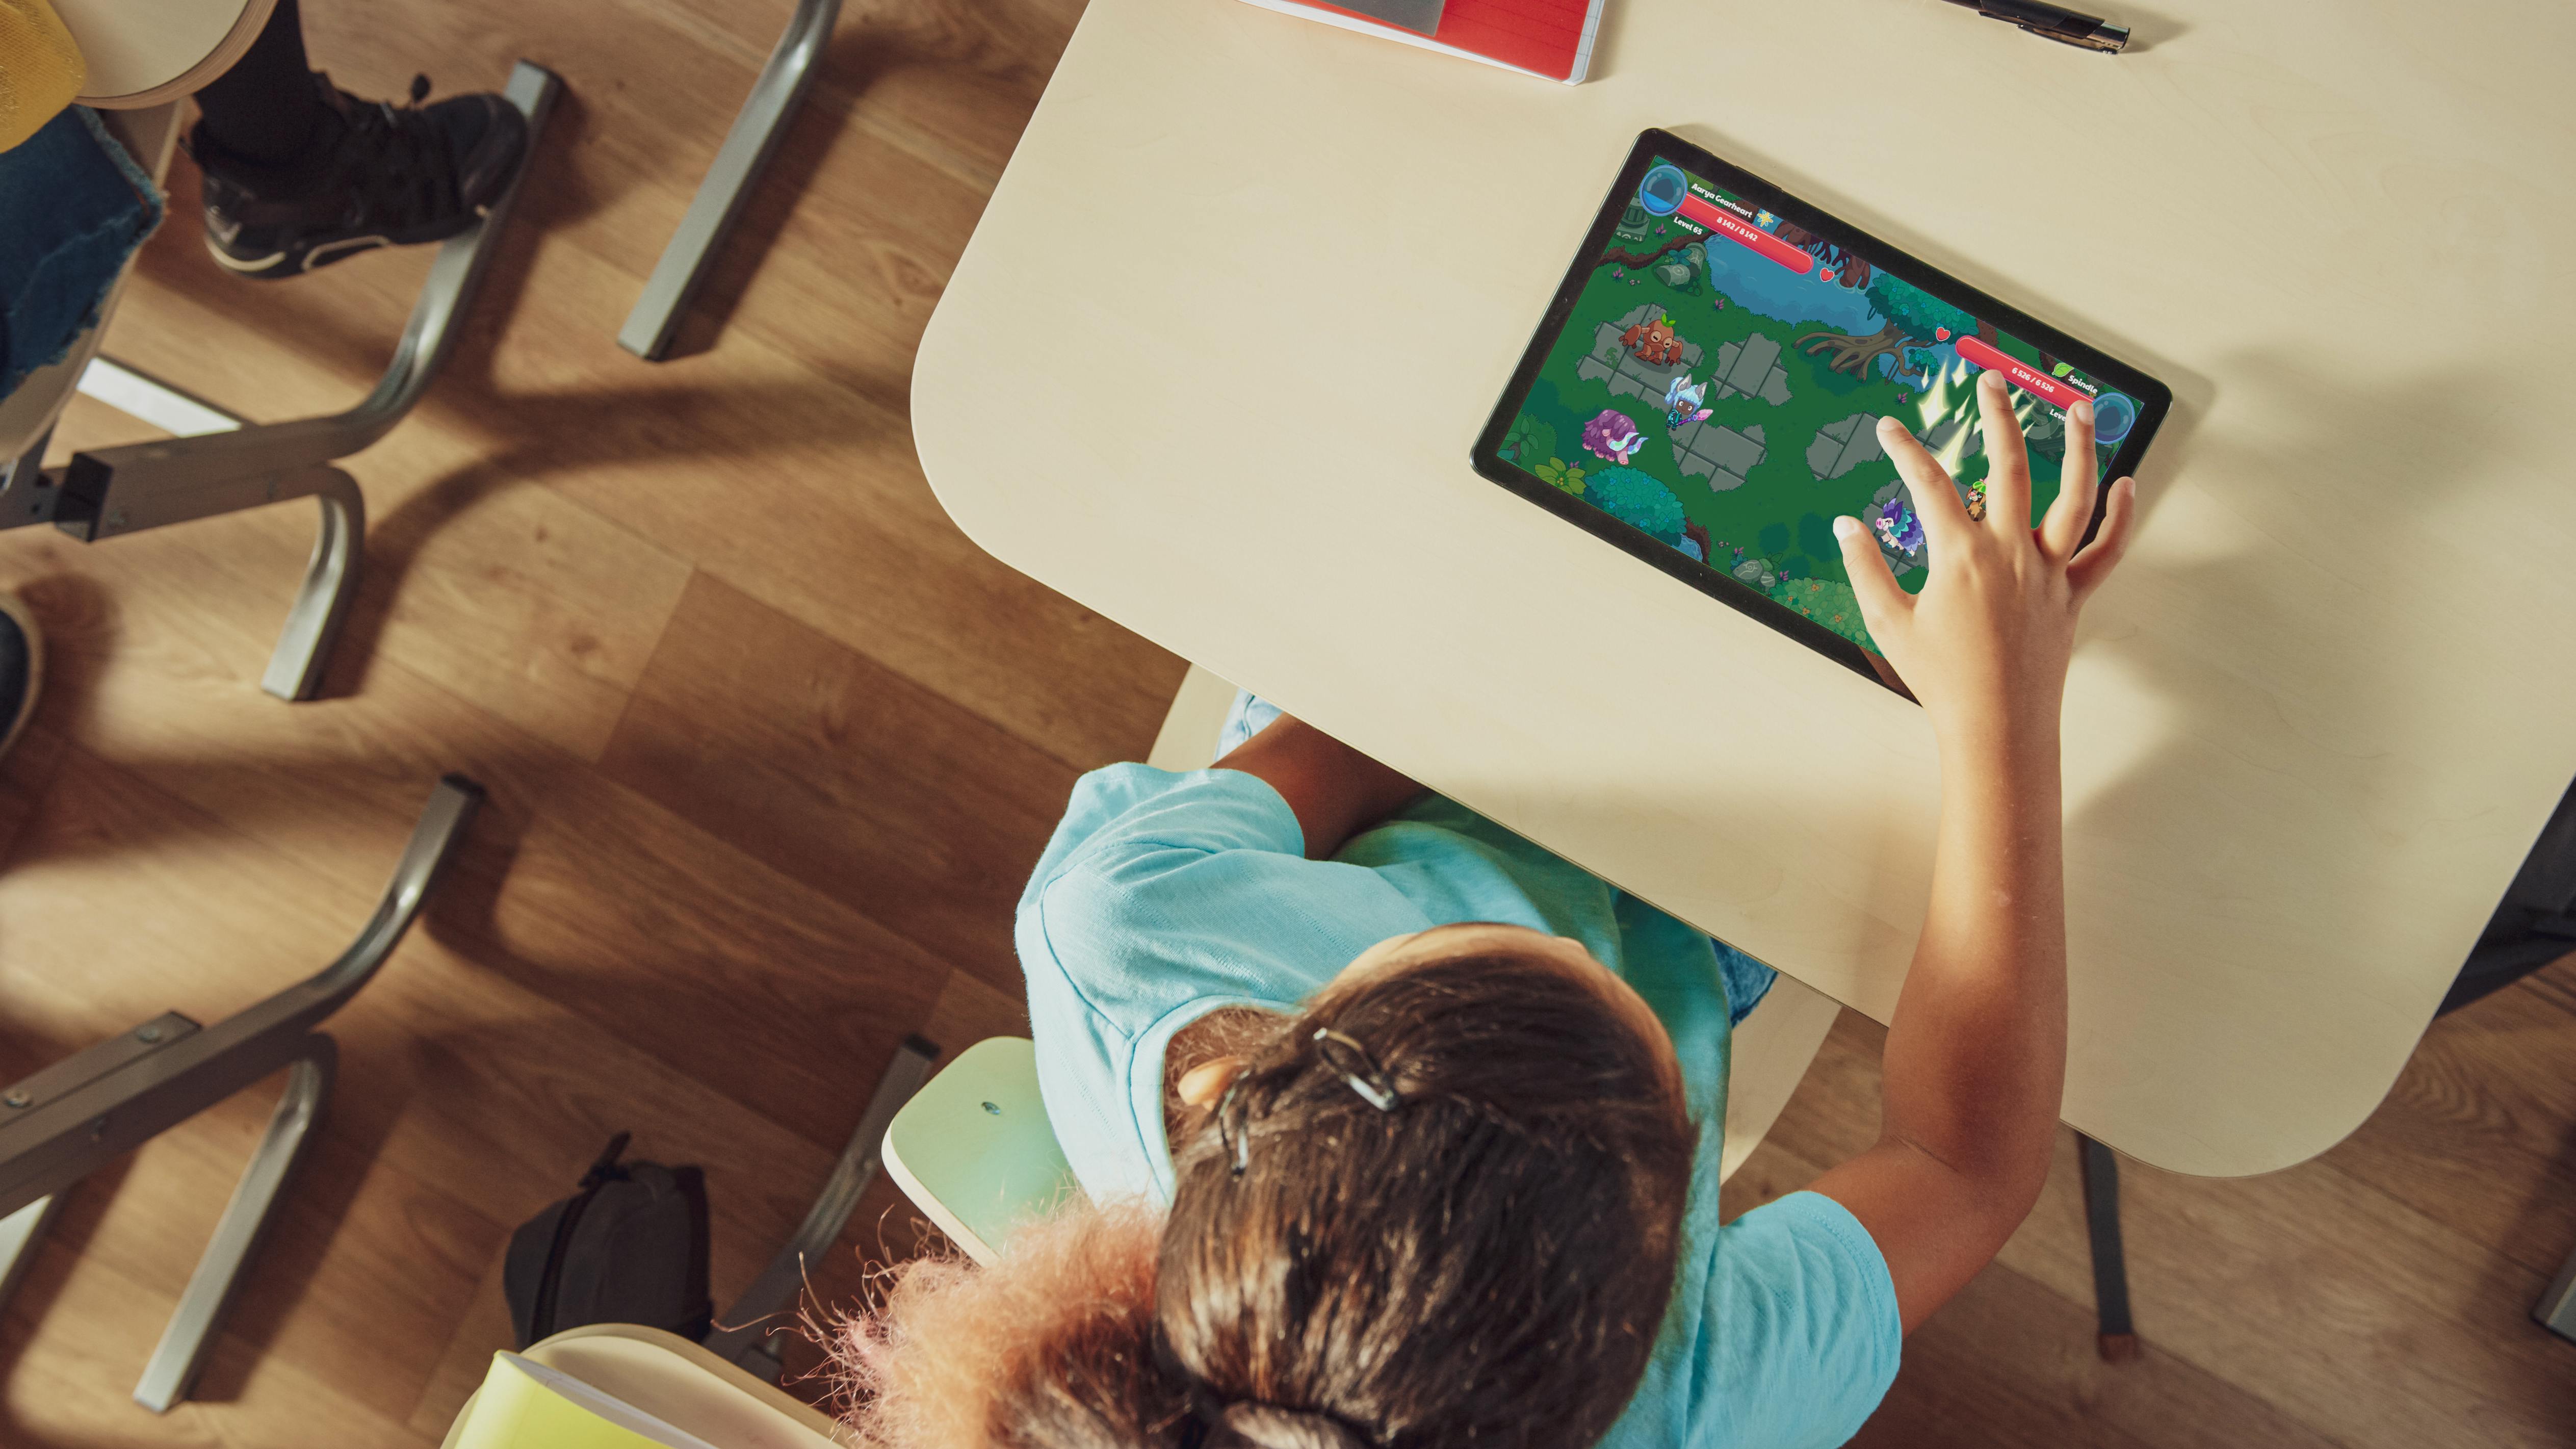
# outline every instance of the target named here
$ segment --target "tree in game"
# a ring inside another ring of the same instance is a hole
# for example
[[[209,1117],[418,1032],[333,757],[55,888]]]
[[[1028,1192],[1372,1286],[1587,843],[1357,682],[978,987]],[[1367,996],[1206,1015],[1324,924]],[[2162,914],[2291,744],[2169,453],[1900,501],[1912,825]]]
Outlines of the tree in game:
[[[1665,484],[1636,467],[1612,467],[1595,470],[1586,478],[1583,491],[1586,501],[1626,523],[1666,543],[1679,548],[1687,521],[1679,500]]]
[[[1498,450],[1501,456],[1519,463],[1526,467],[1555,456],[1556,442],[1556,429],[1524,412],[1514,420]]]
[[[1677,231],[1651,249],[1633,252],[1614,246],[1605,249],[1595,268],[1612,267],[1628,270],[1642,270],[1668,254],[1680,251],[1692,244],[1705,239],[1701,234],[1687,231]]]
[[[1804,353],[1827,356],[1829,370],[1867,378],[1876,358],[1892,354],[1892,374],[1899,376],[1917,369],[1908,365],[1907,350],[1925,348],[1947,337],[1974,330],[1991,342],[1995,336],[1992,326],[1882,272],[1871,282],[1865,293],[1884,326],[1869,337],[1823,331],[1801,335],[1793,344]]]

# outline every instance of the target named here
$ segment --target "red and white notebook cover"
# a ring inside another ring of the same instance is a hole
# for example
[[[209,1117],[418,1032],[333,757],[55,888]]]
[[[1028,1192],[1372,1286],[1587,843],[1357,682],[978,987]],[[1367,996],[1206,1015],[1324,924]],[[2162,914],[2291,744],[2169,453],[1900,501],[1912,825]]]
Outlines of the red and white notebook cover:
[[[1585,80],[1601,13],[1608,0],[1446,0],[1436,32],[1427,37],[1320,0],[1246,0],[1264,8],[1572,84]]]

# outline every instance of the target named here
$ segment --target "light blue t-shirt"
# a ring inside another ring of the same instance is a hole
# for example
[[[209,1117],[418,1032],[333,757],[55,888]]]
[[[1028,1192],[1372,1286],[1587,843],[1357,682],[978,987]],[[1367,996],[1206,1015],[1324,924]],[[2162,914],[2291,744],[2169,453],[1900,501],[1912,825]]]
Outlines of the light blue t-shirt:
[[[1851,1438],[1883,1396],[1897,1371],[1902,1330],[1888,1268],[1865,1228],[1840,1204],[1810,1191],[1790,1195],[1719,1226],[1718,1178],[1728,1057],[1728,1007],[1713,945],[1701,934],[1455,803],[1430,795],[1347,843],[1331,861],[1308,861],[1298,820],[1269,784],[1237,770],[1175,774],[1128,763],[1084,776],[1017,909],[1017,943],[1026,974],[1042,1092],[1058,1139],[1088,1195],[1170,1201],[1174,1180],[1163,1120],[1164,1052],[1176,1032],[1213,1010],[1236,1005],[1293,1011],[1368,946],[1391,936],[1458,921],[1510,922],[1573,938],[1635,987],[1663,1021],[1676,1046],[1692,1115],[1701,1130],[1673,1302],[1641,1388],[1601,1443],[1611,1449],[1820,1449]]]

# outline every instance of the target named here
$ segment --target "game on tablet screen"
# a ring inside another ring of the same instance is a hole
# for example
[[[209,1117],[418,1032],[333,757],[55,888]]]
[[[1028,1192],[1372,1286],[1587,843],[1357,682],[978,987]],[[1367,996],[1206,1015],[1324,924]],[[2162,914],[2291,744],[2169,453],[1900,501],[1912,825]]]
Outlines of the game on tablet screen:
[[[1984,517],[1987,473],[1973,383],[1984,369],[2004,371],[2029,450],[2034,522],[2056,496],[2065,445],[2063,409],[2082,397],[2095,403],[2098,466],[2106,468],[2140,420],[2142,402],[1851,253],[1659,157],[1644,174],[1502,438],[1501,458],[1864,648],[1871,647],[1829,521],[1854,514],[1871,530],[1901,585],[1918,592],[1927,578],[1925,537],[1914,499],[1875,437],[1875,419],[1894,415],[1923,440],[1954,478],[1972,516]]]

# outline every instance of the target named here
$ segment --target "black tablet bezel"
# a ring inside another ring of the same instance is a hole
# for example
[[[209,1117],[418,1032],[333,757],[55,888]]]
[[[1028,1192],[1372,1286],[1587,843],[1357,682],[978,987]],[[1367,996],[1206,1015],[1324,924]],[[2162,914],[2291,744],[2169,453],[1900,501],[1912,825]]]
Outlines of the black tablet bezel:
[[[2132,473],[2170,409],[2172,393],[2163,383],[1669,132],[1653,128],[1639,134],[1470,456],[1474,471],[1712,597],[1901,694],[1892,673],[1860,646],[1731,577],[1541,480],[1499,455],[1505,437],[1628,203],[1659,154],[1776,216],[1846,249],[1939,299],[2076,366],[2088,376],[2140,401],[2141,415],[2102,475],[2107,479]],[[2087,526],[2087,540],[2099,525],[2108,499],[2106,490]]]

